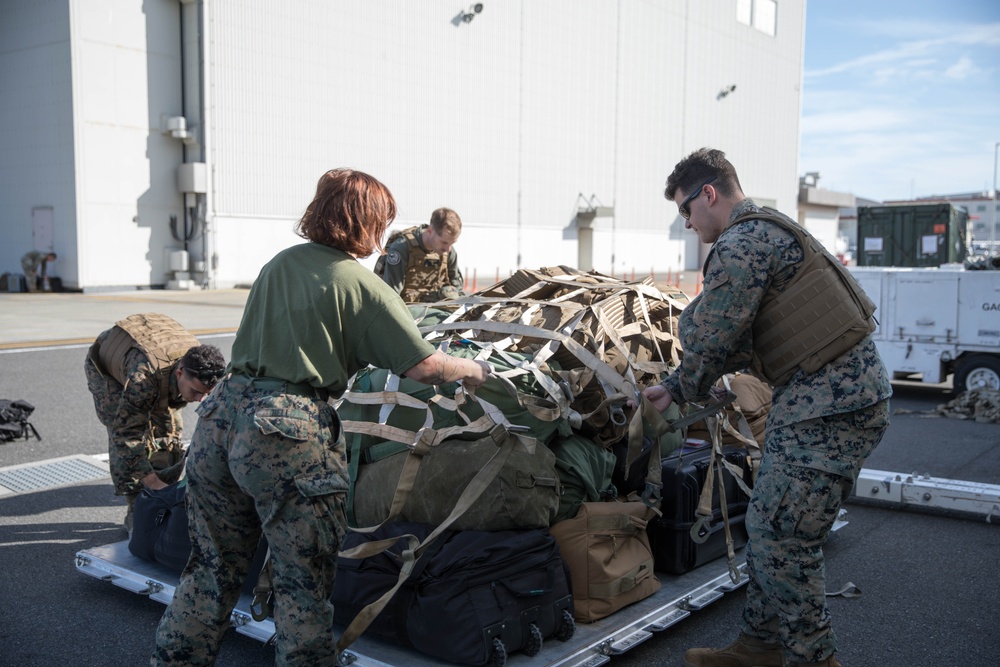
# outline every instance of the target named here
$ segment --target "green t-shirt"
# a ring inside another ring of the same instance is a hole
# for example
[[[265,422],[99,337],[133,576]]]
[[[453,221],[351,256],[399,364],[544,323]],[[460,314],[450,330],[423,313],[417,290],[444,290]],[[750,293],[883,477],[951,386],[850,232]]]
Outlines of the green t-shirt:
[[[334,248],[311,242],[291,247],[279,253],[263,267],[250,292],[232,350],[230,370],[252,376],[271,377],[325,388],[336,397],[342,395],[350,376],[370,364],[402,374],[433,353],[435,348],[422,338],[404,302],[388,285],[348,254]]]

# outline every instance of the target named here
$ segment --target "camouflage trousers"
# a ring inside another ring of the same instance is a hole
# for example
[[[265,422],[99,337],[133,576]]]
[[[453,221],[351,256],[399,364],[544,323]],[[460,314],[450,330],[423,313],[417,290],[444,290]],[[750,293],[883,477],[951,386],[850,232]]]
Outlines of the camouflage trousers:
[[[749,581],[742,622],[744,632],[761,640],[781,643],[788,659],[801,662],[821,661],[836,652],[836,640],[826,602],[823,549],[844,499],[850,496],[865,460],[880,441],[888,424],[888,401],[883,401],[875,405],[849,413],[805,421],[769,431],[766,437],[762,462],[754,487],[746,519],[749,541],[745,551]]]
[[[294,394],[257,388],[238,374],[225,380],[198,406],[199,421],[187,454],[188,516],[192,555],[158,628],[151,665],[213,665],[261,535],[267,538],[271,554],[276,635],[276,665],[333,666],[336,660],[331,597],[338,549],[346,529],[345,501],[349,483],[344,444],[335,410],[327,402]]]
[[[181,443],[182,423],[180,410],[170,409],[170,416],[176,432],[170,437],[152,437],[163,433],[150,433],[142,440],[127,440],[116,437],[112,426],[122,405],[123,386],[110,376],[102,375],[87,354],[84,365],[88,388],[92,395],[98,419],[108,430],[109,468],[116,495],[128,496],[130,517],[133,499],[144,488],[140,480],[146,475],[144,460],[148,459],[150,465],[168,485],[179,480],[183,469],[184,452]]]
[[[22,260],[22,269],[25,276],[26,288],[28,292],[38,292],[37,279],[38,281],[37,275],[36,264],[31,260],[26,261]]]

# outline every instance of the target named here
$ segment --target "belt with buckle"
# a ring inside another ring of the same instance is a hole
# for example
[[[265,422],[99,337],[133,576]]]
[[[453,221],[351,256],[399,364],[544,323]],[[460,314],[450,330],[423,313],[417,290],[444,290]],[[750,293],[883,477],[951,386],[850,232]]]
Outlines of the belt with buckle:
[[[296,395],[308,398],[313,398],[323,401],[328,400],[330,394],[326,388],[313,386],[307,383],[299,383],[287,381],[279,378],[265,377],[253,377],[235,373],[231,377],[231,381],[252,386],[258,389]]]

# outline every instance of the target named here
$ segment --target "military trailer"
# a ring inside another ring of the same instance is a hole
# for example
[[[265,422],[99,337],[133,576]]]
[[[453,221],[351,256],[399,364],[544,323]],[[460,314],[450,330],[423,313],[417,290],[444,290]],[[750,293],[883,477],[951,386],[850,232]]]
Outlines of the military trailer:
[[[888,369],[895,379],[919,379],[927,383],[942,383],[952,374],[955,392],[977,389],[1000,389],[1000,270],[967,270],[960,268],[886,268],[852,267],[851,272],[877,307],[875,316],[879,324],[874,336],[876,345]]]
[[[857,265],[861,267],[936,267],[943,264],[963,262],[967,255],[967,233],[968,215],[966,211],[947,202],[931,204],[908,204],[858,207],[857,214]]]

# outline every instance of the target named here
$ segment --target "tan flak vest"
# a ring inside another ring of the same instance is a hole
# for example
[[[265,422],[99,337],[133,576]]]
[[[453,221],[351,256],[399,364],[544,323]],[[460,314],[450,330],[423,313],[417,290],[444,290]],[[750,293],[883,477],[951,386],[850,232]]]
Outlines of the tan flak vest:
[[[876,323],[873,317],[876,307],[844,265],[835,259],[817,240],[798,224],[777,210],[765,207],[762,213],[747,213],[736,219],[734,224],[747,220],[760,219],[772,222],[793,234],[803,249],[804,259],[795,276],[780,293],[768,292],[752,326],[754,371],[775,386],[784,385],[799,367],[811,374],[848,351],[875,329]]]
[[[448,253],[427,252],[420,243],[418,238],[423,228],[417,227],[412,227],[401,232],[401,236],[406,239],[409,246],[408,259],[401,296],[406,303],[422,302],[426,295],[434,293],[449,284],[448,265]]]
[[[125,369],[125,359],[130,349],[137,348],[144,352],[154,369],[159,387],[159,400],[155,412],[166,413],[169,401],[169,383],[174,364],[184,356],[188,350],[200,344],[197,338],[168,316],[155,313],[144,313],[132,315],[117,322],[100,346],[95,343],[90,352],[91,359],[101,373],[109,375],[124,386],[128,380]]]

